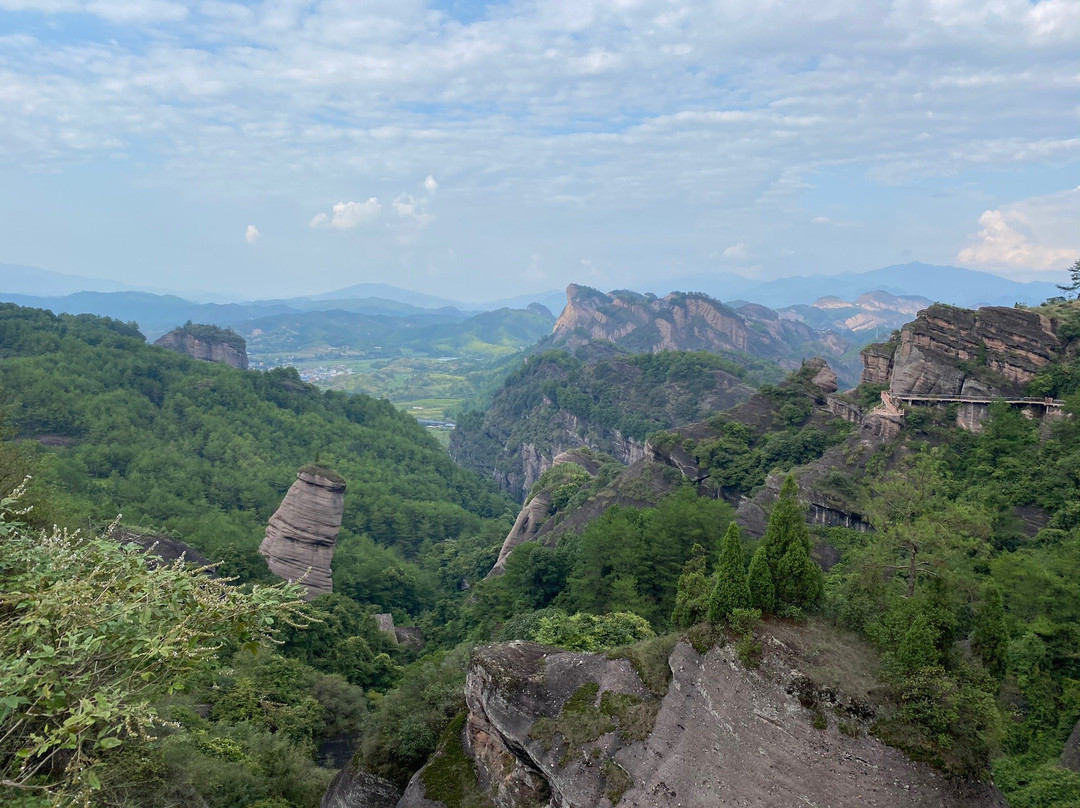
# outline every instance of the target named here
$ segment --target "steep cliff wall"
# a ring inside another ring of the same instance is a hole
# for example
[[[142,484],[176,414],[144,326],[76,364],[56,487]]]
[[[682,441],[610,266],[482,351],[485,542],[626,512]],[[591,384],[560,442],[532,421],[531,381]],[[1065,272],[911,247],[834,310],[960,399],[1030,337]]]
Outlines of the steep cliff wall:
[[[154,344],[175,352],[185,354],[197,360],[223,363],[235,368],[246,369],[248,365],[245,340],[230,329],[224,330],[214,326],[189,324],[162,335]]]
[[[969,396],[1018,394],[1041,368],[1058,357],[1061,346],[1050,319],[1036,311],[1001,307],[986,307],[975,311],[936,304],[920,312],[916,319],[903,327],[897,341],[869,346],[862,353],[863,364],[862,383],[887,386],[893,395]]]
[[[554,326],[554,343],[573,348],[598,340],[609,341],[634,351],[649,352],[684,350],[736,353],[772,359],[789,369],[796,368],[803,357],[819,354],[839,358],[851,345],[837,334],[816,330],[795,317],[784,317],[763,306],[747,304],[735,310],[703,294],[672,293],[662,298],[625,291],[606,293],[572,283],[567,289],[567,304]]]
[[[732,646],[711,649],[703,656],[681,641],[667,659],[671,677],[665,693],[647,687],[626,659],[565,652],[525,642],[491,646],[474,651],[465,689],[469,713],[460,741],[476,771],[475,781],[497,807],[554,806],[561,808],[671,808],[713,808],[722,804],[767,808],[784,805],[875,805],[881,808],[1003,808],[1004,803],[995,788],[983,784],[950,782],[924,764],[914,763],[865,732],[879,707],[865,691],[852,695],[817,677],[794,633],[763,638],[765,653],[761,667],[749,671],[738,662]],[[398,808],[435,808],[443,805],[437,793],[428,793],[423,772],[412,780]],[[828,661],[835,669],[862,659],[859,648],[849,648]],[[815,728],[824,716],[827,728]]]
[[[300,471],[279,507],[270,519],[259,551],[267,560],[268,566],[273,573],[289,581],[300,580],[305,589],[305,599],[309,600],[321,594],[332,592],[331,564],[337,535],[342,521],[346,483],[331,472],[306,468]]]

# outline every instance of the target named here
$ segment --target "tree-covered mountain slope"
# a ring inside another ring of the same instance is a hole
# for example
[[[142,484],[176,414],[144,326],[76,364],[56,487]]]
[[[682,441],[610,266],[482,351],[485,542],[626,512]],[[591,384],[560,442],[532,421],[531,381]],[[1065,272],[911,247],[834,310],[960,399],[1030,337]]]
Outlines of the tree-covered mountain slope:
[[[105,524],[121,512],[127,522],[172,532],[210,558],[230,557],[248,571],[264,566],[256,552],[264,527],[301,465],[317,457],[350,480],[336,568],[338,588],[385,607],[415,608],[421,583],[404,580],[387,603],[365,591],[357,570],[371,554],[388,553],[415,560],[435,542],[501,531],[509,503],[488,484],[454,465],[422,427],[387,403],[366,397],[320,392],[286,368],[260,373],[197,361],[148,344],[132,326],[90,316],[59,315],[5,304],[0,310],[0,389],[8,425],[18,437],[36,442],[42,456],[40,482],[62,491],[53,497],[54,506],[68,522],[89,518]],[[369,580],[374,590],[388,591],[386,585]]]
[[[643,456],[645,438],[652,432],[690,422],[749,397],[754,391],[743,379],[748,373],[743,367],[714,354],[678,352],[626,355],[612,349],[596,357],[596,348],[584,352],[586,360],[562,351],[547,351],[530,357],[508,377],[487,410],[461,416],[451,437],[450,454],[459,464],[497,482],[501,489],[520,501],[560,452],[583,446],[611,455],[627,465]]]

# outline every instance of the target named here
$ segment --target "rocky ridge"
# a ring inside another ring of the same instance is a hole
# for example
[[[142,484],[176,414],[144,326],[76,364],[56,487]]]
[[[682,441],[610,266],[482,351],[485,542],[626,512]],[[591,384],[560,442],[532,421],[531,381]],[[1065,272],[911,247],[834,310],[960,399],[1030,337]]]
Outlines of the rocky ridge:
[[[603,465],[594,454],[575,450],[562,453],[556,457],[553,468],[566,464],[579,468],[581,472],[564,482],[560,481],[553,487],[540,484],[534,487],[503,543],[498,558],[488,575],[501,575],[512,551],[523,543],[536,541],[548,546],[555,546],[564,534],[579,531],[613,505],[638,508],[653,506],[682,483],[684,476],[669,453],[646,443],[646,456],[636,461],[609,481],[601,476]],[[586,496],[582,503],[566,502],[567,489]]]
[[[342,521],[346,483],[333,472],[319,468],[305,467],[298,474],[279,507],[270,519],[259,551],[266,559],[271,572],[286,580],[301,582],[305,590],[304,598],[308,600],[333,591],[331,564],[337,536]]]
[[[975,311],[936,304],[919,312],[917,318],[903,327],[897,340],[869,346],[863,351],[862,383],[887,387],[894,396],[926,395],[943,396],[971,396],[1019,394],[1040,369],[1058,356],[1061,346],[1051,319],[1035,311],[1001,307],[985,307]]]
[[[735,310],[703,294],[672,293],[662,298],[623,290],[606,293],[572,283],[567,289],[567,304],[553,328],[554,344],[573,348],[598,340],[611,342],[636,352],[658,352],[668,350],[700,350],[719,353],[738,353],[774,360],[787,369],[797,368],[803,356],[820,354],[839,357],[851,346],[837,334],[817,331],[796,318],[782,317],[771,309],[748,303]]]
[[[713,366],[699,371],[688,359],[692,372],[676,379],[677,372],[660,367],[653,380],[654,366],[661,366],[663,357],[615,356],[595,361],[583,361],[562,352],[551,352],[531,357],[524,366],[509,377],[484,414],[460,419],[450,437],[450,455],[457,463],[495,481],[501,489],[522,503],[542,474],[551,468],[557,455],[583,447],[610,456],[629,467],[646,456],[645,439],[648,433],[697,420],[713,411],[725,409],[752,396],[754,390],[735,375]],[[711,357],[705,365],[722,361]]]
[[[458,739],[475,771],[461,774],[497,808],[544,806],[551,808],[665,808],[676,805],[699,808],[730,804],[758,808],[786,805],[875,805],[881,808],[1003,808],[1005,802],[991,785],[950,781],[866,733],[879,706],[864,692],[849,694],[817,676],[810,650],[799,647],[800,636],[779,630],[761,635],[764,651],[761,667],[750,671],[739,662],[732,646],[714,647],[702,655],[685,642],[678,642],[668,655],[669,684],[651,690],[627,659],[568,652],[520,641],[475,650],[466,683],[467,719]],[[431,793],[422,769],[411,781],[397,808],[441,808],[440,793]],[[831,664],[863,654],[856,648]]]
[[[154,344],[175,352],[184,354],[200,361],[220,362],[235,368],[248,369],[248,359],[245,340],[230,329],[223,329],[207,325],[193,325],[189,323],[160,337]]]

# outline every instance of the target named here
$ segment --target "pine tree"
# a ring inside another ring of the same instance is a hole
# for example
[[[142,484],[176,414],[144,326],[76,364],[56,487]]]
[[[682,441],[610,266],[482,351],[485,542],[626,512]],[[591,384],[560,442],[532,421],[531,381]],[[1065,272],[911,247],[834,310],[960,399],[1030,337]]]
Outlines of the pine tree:
[[[1003,674],[1008,643],[1008,634],[1006,629],[1002,590],[996,582],[992,580],[986,584],[982,594],[982,603],[977,615],[972,641],[972,645],[990,672],[999,677]]]
[[[674,626],[680,628],[687,628],[703,621],[707,618],[710,593],[710,586],[706,570],[706,557],[704,548],[698,543],[691,548],[691,556],[684,566],[682,574],[679,579],[676,596],[676,604],[671,618]]]
[[[751,597],[752,607],[758,609],[763,613],[772,613],[775,609],[775,590],[766,554],[763,547],[759,546],[755,552],[750,563],[747,582]]]
[[[823,577],[820,569],[810,557],[811,544],[804,511],[797,499],[797,489],[793,475],[788,475],[782,486],[778,500],[772,511],[761,547],[771,571],[775,594],[775,607],[780,610],[787,607],[804,608],[812,605],[820,598],[823,587]]]
[[[1080,297],[1080,258],[1069,268],[1070,278],[1069,284],[1060,284],[1056,287],[1062,291]]]
[[[733,521],[728,528],[722,543],[717,569],[714,578],[714,587],[709,602],[709,619],[716,624],[725,619],[737,608],[750,608],[751,601],[744,562],[739,529]]]

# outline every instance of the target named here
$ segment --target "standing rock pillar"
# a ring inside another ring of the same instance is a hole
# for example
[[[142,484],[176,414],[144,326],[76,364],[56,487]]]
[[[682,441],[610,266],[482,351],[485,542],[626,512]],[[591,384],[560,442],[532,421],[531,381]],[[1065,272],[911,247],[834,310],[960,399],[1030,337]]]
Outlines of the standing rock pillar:
[[[335,544],[342,520],[346,485],[341,476],[327,469],[307,467],[301,469],[278,509],[270,519],[259,551],[267,560],[268,566],[273,573],[289,581],[299,581],[305,587],[304,600],[310,600],[319,595],[332,592],[331,563]]]

